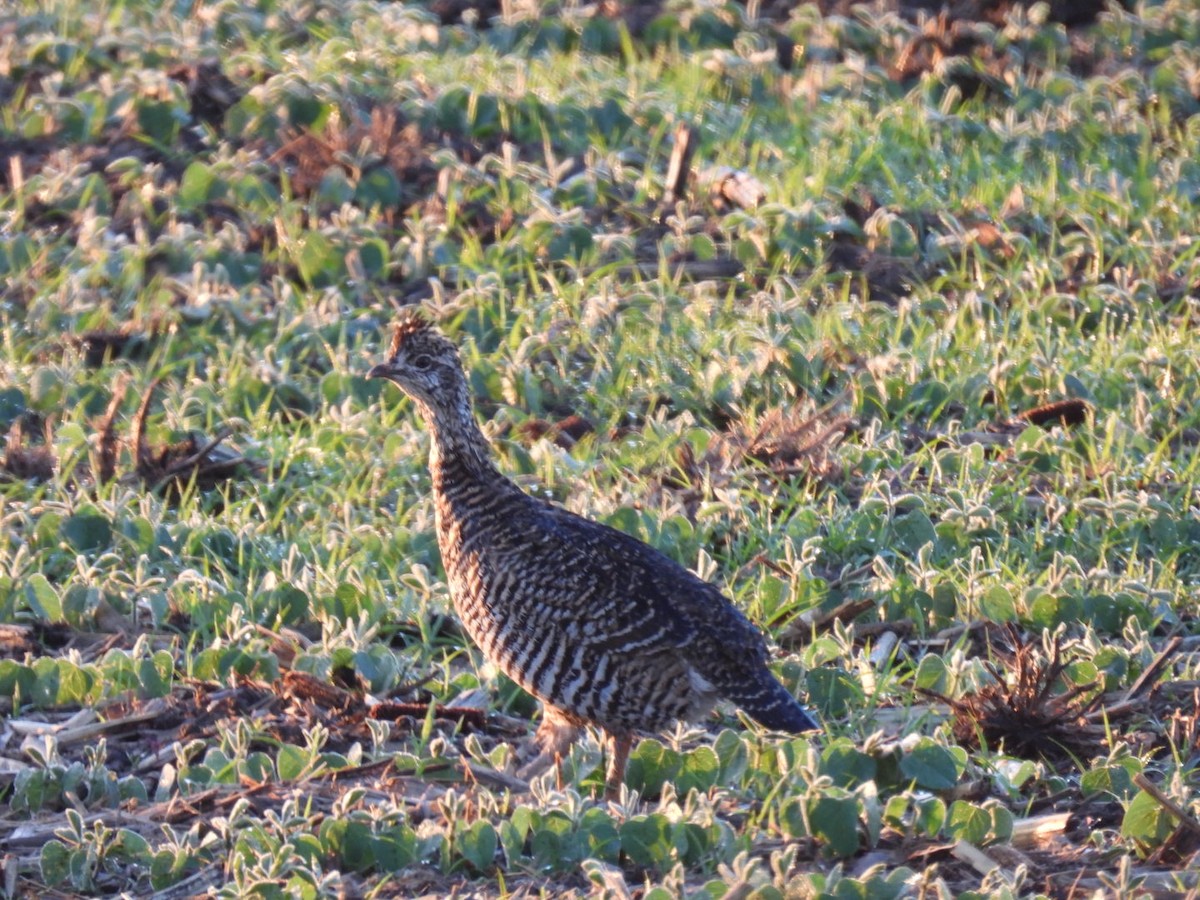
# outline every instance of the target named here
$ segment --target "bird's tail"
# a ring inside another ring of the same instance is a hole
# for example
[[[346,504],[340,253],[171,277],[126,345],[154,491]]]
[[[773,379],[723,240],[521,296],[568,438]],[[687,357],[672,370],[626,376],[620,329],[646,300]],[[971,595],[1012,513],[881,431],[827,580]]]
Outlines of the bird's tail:
[[[821,730],[821,726],[787,689],[767,671],[753,683],[741,685],[727,694],[728,699],[735,703],[754,719],[768,729],[785,732],[798,733]]]

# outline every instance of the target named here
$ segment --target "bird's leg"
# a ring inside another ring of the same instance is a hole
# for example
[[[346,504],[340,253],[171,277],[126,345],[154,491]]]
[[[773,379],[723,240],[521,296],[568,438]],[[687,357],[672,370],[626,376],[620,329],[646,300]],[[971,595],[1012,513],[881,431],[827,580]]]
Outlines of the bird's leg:
[[[542,720],[536,732],[534,740],[540,752],[538,756],[523,767],[518,774],[522,777],[527,778],[540,773],[552,762],[555,766],[557,779],[557,788],[561,791],[563,784],[562,761],[579,732],[579,728],[573,718],[552,706],[544,705]]]
[[[615,801],[619,799],[621,787],[623,783],[627,760],[633,741],[632,734],[611,734],[611,754],[607,768],[604,798],[608,801]]]

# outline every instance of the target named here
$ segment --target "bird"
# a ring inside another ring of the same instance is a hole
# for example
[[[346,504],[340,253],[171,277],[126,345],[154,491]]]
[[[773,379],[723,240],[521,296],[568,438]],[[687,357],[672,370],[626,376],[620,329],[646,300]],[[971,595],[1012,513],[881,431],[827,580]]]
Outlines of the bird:
[[[559,763],[587,724],[600,730],[607,745],[605,799],[619,799],[629,753],[638,734],[663,731],[679,721],[694,722],[708,714],[719,700],[731,701],[768,730],[795,733],[821,730],[814,718],[768,669],[768,647],[760,630],[715,586],[633,536],[525,492],[497,468],[490,445],[475,417],[472,394],[457,347],[423,312],[409,308],[396,321],[386,360],[372,367],[366,375],[392,382],[411,400],[430,435],[429,466],[435,510],[436,535],[454,609],[469,637],[491,662],[542,703],[542,718],[534,737],[540,757]]]

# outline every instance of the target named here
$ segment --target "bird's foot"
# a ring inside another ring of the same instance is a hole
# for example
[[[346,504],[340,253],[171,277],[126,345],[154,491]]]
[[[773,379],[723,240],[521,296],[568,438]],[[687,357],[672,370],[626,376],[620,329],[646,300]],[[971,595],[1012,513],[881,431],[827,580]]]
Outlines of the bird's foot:
[[[562,761],[569,751],[571,745],[579,735],[580,727],[574,719],[567,714],[553,707],[545,706],[543,710],[543,717],[532,742],[532,748],[538,750],[537,755],[519,769],[517,774],[526,780],[544,772],[552,765],[556,766],[558,790],[563,788]]]

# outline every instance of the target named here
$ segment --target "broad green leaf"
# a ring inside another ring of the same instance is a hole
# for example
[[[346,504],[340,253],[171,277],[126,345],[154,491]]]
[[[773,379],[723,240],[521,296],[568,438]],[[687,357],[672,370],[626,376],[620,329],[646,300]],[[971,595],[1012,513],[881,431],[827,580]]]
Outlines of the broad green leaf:
[[[284,781],[292,781],[301,777],[305,772],[310,762],[310,754],[307,749],[286,743],[280,746],[277,754],[276,765],[280,779]]]
[[[178,196],[181,203],[189,207],[198,207],[211,199],[211,191],[216,179],[211,167],[201,162],[197,161],[188,165],[181,177]]]
[[[975,844],[983,843],[988,836],[992,821],[988,811],[975,804],[960,799],[951,804],[946,824],[947,833],[952,838]]]
[[[904,754],[900,762],[901,772],[921,787],[931,790],[948,790],[957,783],[959,772],[957,760],[950,750],[928,737],[922,737],[912,749]]]
[[[1173,816],[1163,808],[1152,795],[1144,791],[1139,791],[1130,802],[1126,809],[1121,826],[1121,834],[1147,849],[1158,847],[1175,831],[1176,823]]]
[[[360,820],[355,819],[349,821],[341,835],[341,858],[346,866],[355,871],[367,871],[375,865],[377,843],[368,824]]]
[[[460,829],[457,838],[458,847],[461,854],[476,871],[482,874],[490,870],[494,864],[497,845],[497,834],[494,827],[489,822],[481,819],[474,822],[468,827]]]
[[[665,816],[657,814],[635,816],[620,826],[621,849],[635,864],[648,867],[662,867],[669,861],[673,850],[673,843],[670,838],[669,824]]]
[[[58,840],[52,840],[43,845],[39,859],[39,865],[42,879],[46,885],[58,885],[67,880],[70,874],[70,864],[71,850]]]
[[[984,592],[979,601],[981,615],[990,622],[1002,623],[1014,621],[1017,615],[1016,605],[1011,592],[1002,585],[993,585]]]
[[[24,393],[18,388],[14,387],[0,389],[0,431],[7,432],[13,421],[23,413],[27,406]]]
[[[25,585],[25,593],[26,601],[33,613],[46,622],[60,622],[63,618],[63,612],[60,599],[58,594],[45,576],[40,573],[35,573],[28,578]]]
[[[138,103],[136,115],[139,130],[158,144],[167,145],[173,142],[180,128],[177,107],[169,102],[144,99]]]
[[[913,555],[922,547],[935,541],[937,536],[933,523],[927,514],[923,510],[915,509],[903,515],[895,517],[892,524],[892,530],[899,548],[904,550]]]
[[[419,858],[418,843],[416,833],[406,825],[400,825],[390,829],[376,837],[375,842],[374,858],[375,867],[384,872],[396,872],[414,864]]]
[[[401,185],[394,172],[388,167],[381,165],[374,167],[362,175],[355,190],[355,200],[365,207],[379,206],[385,209],[393,209],[398,206],[401,198]]]
[[[876,775],[876,762],[872,757],[856,749],[850,740],[842,738],[831,742],[822,753],[820,770],[822,774],[830,776],[837,787],[852,788],[859,784],[873,780]]]
[[[719,762],[716,754],[711,748],[702,746],[684,755],[674,782],[679,797],[685,797],[692,788],[702,793],[706,792],[717,783],[720,772]]]
[[[949,689],[949,672],[944,659],[938,655],[930,653],[923,656],[918,664],[915,677],[915,685],[922,689],[939,693],[943,693]]]
[[[1080,780],[1080,789],[1085,797],[1089,797],[1108,792],[1118,799],[1127,799],[1133,791],[1133,780],[1126,768],[1116,765],[1104,765],[1083,773]]]
[[[847,857],[857,852],[860,843],[858,829],[860,802],[854,795],[839,791],[837,794],[831,793],[824,794],[809,802],[809,822],[814,835],[824,840],[832,854],[839,857]]]
[[[77,514],[63,520],[60,527],[60,535],[75,551],[82,553],[91,553],[108,546],[111,542],[112,528],[110,521],[102,515],[90,514]]]

